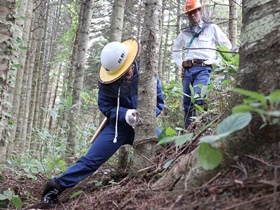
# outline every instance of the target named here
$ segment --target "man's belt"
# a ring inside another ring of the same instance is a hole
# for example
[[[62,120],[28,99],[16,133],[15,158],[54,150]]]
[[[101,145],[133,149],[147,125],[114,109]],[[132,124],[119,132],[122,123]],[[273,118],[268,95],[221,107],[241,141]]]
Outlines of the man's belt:
[[[182,65],[184,68],[189,68],[193,66],[206,66],[206,64],[204,64],[204,61],[206,60],[202,59],[193,59],[191,60],[184,61],[183,60]]]

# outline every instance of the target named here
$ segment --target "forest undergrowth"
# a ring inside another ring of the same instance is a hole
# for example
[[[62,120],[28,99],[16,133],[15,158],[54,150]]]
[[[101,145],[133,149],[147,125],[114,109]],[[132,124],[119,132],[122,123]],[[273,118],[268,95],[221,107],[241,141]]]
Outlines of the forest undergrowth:
[[[203,185],[193,189],[175,190],[171,185],[169,188],[153,190],[152,186],[160,177],[161,170],[159,171],[168,160],[175,158],[183,153],[187,154],[197,146],[197,141],[185,143],[180,149],[173,142],[167,147],[159,146],[157,158],[159,164],[147,173],[145,177],[129,177],[129,171],[121,172],[111,166],[104,165],[99,169],[99,173],[94,174],[72,188],[67,189],[59,198],[59,203],[53,206],[50,206],[40,201],[42,192],[47,179],[46,175],[40,174],[36,175],[36,180],[29,178],[22,173],[15,173],[9,170],[2,171],[0,175],[0,195],[6,194],[4,192],[12,192],[9,198],[0,201],[0,209],[16,209],[11,200],[17,196],[22,202],[22,209],[69,209],[74,210],[95,209],[106,210],[110,209],[119,210],[150,209],[161,210],[218,210],[222,209],[247,210],[273,210],[280,209],[280,187],[279,162],[280,156],[275,154],[271,154],[266,157],[246,156],[236,158],[235,164],[226,169],[219,171],[216,176]],[[209,134],[209,129],[201,129],[199,135]],[[194,126],[194,133],[200,128]]]

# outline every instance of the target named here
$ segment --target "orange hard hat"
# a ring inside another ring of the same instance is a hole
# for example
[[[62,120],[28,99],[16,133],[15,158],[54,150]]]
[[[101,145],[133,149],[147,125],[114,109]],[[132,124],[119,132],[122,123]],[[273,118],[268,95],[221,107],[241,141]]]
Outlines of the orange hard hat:
[[[187,11],[183,14],[188,14],[188,13],[198,9],[201,8],[205,7],[205,5],[201,5],[201,3],[197,0],[187,0],[185,4],[185,11]]]

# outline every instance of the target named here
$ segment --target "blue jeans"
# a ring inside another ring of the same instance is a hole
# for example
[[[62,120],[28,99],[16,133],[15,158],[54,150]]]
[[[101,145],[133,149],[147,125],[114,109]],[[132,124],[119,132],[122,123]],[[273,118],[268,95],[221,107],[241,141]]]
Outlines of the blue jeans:
[[[208,86],[209,82],[210,74],[212,70],[211,66],[193,66],[193,67],[185,69],[184,73],[183,82],[183,92],[188,95],[183,95],[183,105],[185,113],[185,128],[187,128],[190,123],[189,119],[192,115],[191,110],[193,109],[194,105],[191,101],[190,97],[191,93],[189,86],[192,85],[193,89],[196,94],[200,94],[201,92],[201,88],[197,85],[201,84],[204,86]],[[205,102],[201,99],[199,99],[195,101],[196,104],[201,105],[205,104]]]
[[[134,129],[128,125],[121,126],[120,124],[118,127],[118,133],[117,142],[113,144],[113,140],[115,136],[115,123],[108,123],[104,128],[93,143],[86,154],[86,155],[81,157],[75,164],[69,167],[60,177],[52,179],[57,183],[67,188],[75,186],[79,182],[92,174],[104,163],[123,145],[128,144],[132,145],[134,140]],[[161,131],[158,127],[157,129],[158,137]]]

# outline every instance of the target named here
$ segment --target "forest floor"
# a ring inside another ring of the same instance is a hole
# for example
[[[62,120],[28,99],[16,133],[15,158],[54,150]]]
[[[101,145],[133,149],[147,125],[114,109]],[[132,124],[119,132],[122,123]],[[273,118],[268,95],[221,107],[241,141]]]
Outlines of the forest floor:
[[[106,210],[213,210],[273,210],[280,209],[280,178],[279,169],[280,157],[276,155],[272,155],[265,159],[253,156],[246,156],[238,159],[235,164],[227,169],[220,171],[217,175],[202,186],[192,189],[186,189],[182,192],[175,192],[172,188],[156,190],[152,190],[151,186],[157,179],[154,172],[160,167],[162,167],[164,161],[158,161],[159,164],[155,167],[155,171],[150,171],[147,176],[140,178],[130,177],[125,173],[119,173],[111,167],[104,165],[100,168],[99,172],[89,177],[72,188],[68,189],[59,196],[59,203],[53,206],[46,205],[40,201],[42,192],[47,179],[44,175],[37,175],[37,180],[35,181],[21,175],[20,177],[9,171],[2,172],[0,182],[0,193],[3,193],[6,189],[12,190],[19,196],[23,203],[23,209],[30,209],[85,210],[89,209]],[[185,151],[190,151],[195,143],[191,143],[182,147],[180,151],[176,146],[172,144],[168,147],[161,147],[158,154],[157,160],[166,160],[174,158]],[[2,203],[2,209],[16,209],[10,202]],[[98,186],[97,180],[100,181]]]

